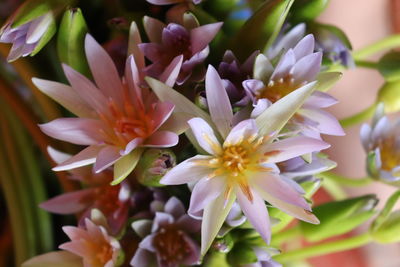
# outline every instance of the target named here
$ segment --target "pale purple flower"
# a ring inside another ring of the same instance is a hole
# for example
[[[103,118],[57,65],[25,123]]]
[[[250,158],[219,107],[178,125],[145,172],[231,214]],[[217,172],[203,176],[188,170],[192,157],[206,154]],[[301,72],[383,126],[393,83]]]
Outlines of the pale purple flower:
[[[322,53],[318,52],[314,53],[314,38],[311,34],[304,37],[293,49],[289,49],[280,59],[275,68],[266,57],[261,54],[256,58],[254,73],[254,79],[247,80],[243,82],[243,86],[256,107],[259,105],[267,107],[269,106],[268,102],[275,103],[283,97],[292,92],[316,80],[318,73],[320,72]],[[315,91],[307,100],[302,107],[295,114],[288,125],[288,129],[294,131],[299,131],[303,134],[315,138],[319,138],[320,134],[339,135],[344,135],[344,131],[335,117],[322,109],[337,103],[337,100],[328,94],[320,91]],[[260,99],[264,102],[259,103]]]
[[[183,61],[177,81],[178,85],[184,83],[187,79],[191,78],[195,80],[201,80],[203,77],[203,72],[193,73],[195,67],[203,63],[209,53],[209,44],[218,32],[222,25],[222,22],[203,25],[199,26],[197,20],[190,15],[184,17],[183,25],[175,23],[170,23],[167,25],[155,19],[149,17],[145,17],[144,22],[144,26],[147,34],[151,42],[138,45],[144,54],[152,63],[146,69],[147,74],[153,77],[158,77],[161,72],[170,64],[173,59],[180,55],[183,55]]]
[[[193,265],[198,264],[200,257],[200,252],[197,243],[193,240],[192,235],[196,233],[200,230],[200,221],[194,219],[190,217],[185,213],[185,209],[182,203],[176,197],[172,197],[164,204],[160,202],[157,203],[153,202],[152,208],[156,210],[154,220],[139,220],[132,223],[132,226],[135,231],[143,240],[139,243],[139,247],[131,261],[131,265],[135,267],[146,266],[151,266],[156,263],[161,267],[173,267],[182,265]]]
[[[43,92],[78,116],[78,118],[60,118],[39,126],[48,136],[75,144],[89,146],[53,169],[58,171],[71,169],[94,163],[94,171],[98,173],[114,165],[114,184],[122,181],[135,167],[145,147],[168,147],[176,145],[178,141],[178,135],[170,130],[167,120],[170,116],[174,108],[173,104],[166,102],[161,102],[144,86],[133,55],[129,57],[126,62],[125,77],[121,80],[114,64],[105,50],[88,34],[85,40],[85,47],[87,59],[94,78],[95,84],[91,81],[67,65],[63,65],[65,74],[71,86],[66,85],[51,81],[34,78],[33,83]],[[180,63],[179,59],[164,72],[165,81],[173,85],[177,74],[176,70],[180,68]],[[175,127],[177,122],[173,122]]]
[[[222,79],[223,79],[224,85],[228,93],[229,98],[233,104],[240,106],[246,105],[250,100],[244,89],[242,85],[243,81],[251,78],[252,76],[254,62],[256,57],[260,53],[257,51],[255,52],[247,58],[242,65],[235,56],[232,51],[229,50],[225,52],[223,59],[218,68],[218,72]]]
[[[270,225],[268,213],[264,200],[290,214],[300,219],[313,223],[318,223],[318,219],[312,214],[310,206],[300,193],[290,184],[281,179],[276,163],[281,162],[305,154],[324,149],[330,146],[321,140],[300,136],[285,139],[274,142],[275,138],[274,130],[280,130],[301,102],[305,100],[305,96],[299,97],[303,92],[312,90],[313,84],[289,95],[277,105],[273,105],[259,117],[271,116],[275,113],[277,117],[267,118],[259,120],[250,119],[242,121],[232,127],[233,114],[229,99],[219,75],[213,67],[209,66],[206,77],[206,86],[207,100],[211,118],[209,122],[202,118],[194,118],[188,121],[195,140],[203,151],[202,155],[197,155],[182,162],[167,173],[160,182],[164,184],[172,185],[196,182],[190,201],[189,214],[195,214],[203,209],[202,234],[202,255],[206,252],[220,229],[236,198],[245,216],[267,243],[270,239]],[[270,126],[278,116],[280,122],[276,121],[276,127]],[[287,106],[292,101],[296,101],[296,105]],[[289,110],[284,111],[283,105]]]
[[[283,266],[279,263],[273,260],[272,257],[274,255],[279,254],[279,251],[275,249],[267,247],[253,247],[253,249],[255,253],[258,260],[257,262],[248,264],[241,265],[241,267],[281,267]]]
[[[400,181],[400,121],[395,122],[390,122],[388,118],[384,113],[384,105],[380,104],[377,108],[371,126],[367,124],[363,124],[361,128],[360,133],[362,144],[365,150],[369,155],[367,159],[367,165],[369,174],[374,177],[383,179],[385,181],[389,182]]]
[[[39,45],[42,39],[46,35],[51,35],[55,33],[55,28],[54,15],[51,11],[44,14],[19,26],[13,26],[15,14],[6,22],[0,30],[0,43],[11,43],[12,47],[9,54],[7,58],[8,61],[13,61],[21,57],[24,57],[31,54]]]
[[[59,247],[83,258],[83,267],[114,267],[120,265],[121,248],[119,242],[113,237],[108,234],[106,227],[95,224],[91,219],[85,218],[85,229],[72,226],[64,226],[63,230],[72,241],[60,245]]]
[[[120,184],[114,186],[110,184],[113,179],[112,171],[107,169],[100,173],[93,173],[90,167],[82,167],[68,171],[70,179],[78,181],[84,184],[85,188],[77,191],[65,193],[50,199],[40,204],[40,207],[50,212],[58,214],[81,214],[79,221],[79,226],[84,226],[85,219],[90,217],[92,209],[96,209],[100,210],[107,220],[107,223],[110,227],[110,233],[117,234],[122,228],[127,221],[130,203],[131,189],[128,182],[124,181]],[[49,153],[56,163],[61,163],[71,157],[53,149],[49,149]]]

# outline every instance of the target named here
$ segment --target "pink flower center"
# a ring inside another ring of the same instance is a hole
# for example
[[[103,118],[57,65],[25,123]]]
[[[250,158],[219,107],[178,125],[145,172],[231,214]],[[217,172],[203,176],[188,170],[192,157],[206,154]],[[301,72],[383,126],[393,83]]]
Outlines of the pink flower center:
[[[184,237],[184,233],[180,230],[176,229],[175,225],[171,225],[161,228],[160,230],[153,240],[153,244],[157,251],[159,255],[164,266],[168,266],[176,264],[182,262],[188,255],[191,251],[191,248],[187,242]]]

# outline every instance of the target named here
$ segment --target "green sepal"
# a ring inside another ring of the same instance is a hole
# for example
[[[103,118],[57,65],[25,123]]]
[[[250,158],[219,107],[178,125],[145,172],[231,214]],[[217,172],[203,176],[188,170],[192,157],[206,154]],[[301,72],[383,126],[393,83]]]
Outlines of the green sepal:
[[[57,31],[57,27],[54,17],[50,25],[49,25],[47,30],[46,31],[40,39],[34,50],[31,52],[30,56],[34,56],[49,42],[56,32]]]
[[[231,266],[235,266],[253,263],[258,261],[257,258],[256,254],[253,248],[244,243],[239,243],[241,244],[236,244],[230,253],[228,253],[227,258],[228,262]]]
[[[319,241],[334,236],[346,233],[354,229],[372,217],[375,213],[374,207],[375,207],[378,201],[375,195],[366,195],[360,197],[338,201],[331,202],[318,206],[313,209],[313,213],[320,219],[320,225],[315,225],[303,222],[300,222],[300,227],[303,234],[307,240],[314,242]]]
[[[31,0],[26,2],[17,10],[13,19],[12,28],[20,26],[37,18],[49,12],[57,13],[73,1],[67,0]]]
[[[59,30],[57,41],[57,49],[60,60],[64,63],[70,66],[85,76],[89,76],[90,72],[88,64],[85,55],[84,43],[85,37],[88,31],[87,25],[83,16],[82,11],[78,8],[73,8],[68,10],[64,13]]]
[[[392,113],[400,111],[400,80],[398,80],[391,82],[387,82],[379,89],[377,98],[377,102],[383,102],[385,106],[385,112],[390,113]]]
[[[303,22],[313,20],[323,12],[327,6],[329,2],[329,0],[296,0],[293,6],[293,13],[292,20],[296,22]]]
[[[395,81],[400,80],[400,52],[395,51],[391,51],[383,56],[379,61],[378,64],[378,69],[379,71],[385,79],[386,81],[391,82]]]
[[[367,171],[370,176],[376,179],[379,179],[379,170],[377,169],[376,162],[376,155],[375,151],[370,151],[368,154],[366,159]]]
[[[283,24],[294,1],[295,0],[271,0],[269,1],[265,1],[240,29],[233,37],[230,43],[231,48],[234,53],[240,60],[244,60],[250,54],[257,50],[263,50],[271,46],[280,31]]]

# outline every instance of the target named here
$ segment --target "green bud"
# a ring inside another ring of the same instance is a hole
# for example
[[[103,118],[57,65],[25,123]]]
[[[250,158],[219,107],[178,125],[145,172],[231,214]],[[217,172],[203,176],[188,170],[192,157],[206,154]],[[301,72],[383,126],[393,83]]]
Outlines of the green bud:
[[[318,225],[309,224],[304,222],[300,222],[300,226],[303,234],[310,241],[315,242],[330,237],[346,233],[352,230],[365,222],[375,214],[374,208],[378,201],[375,195],[366,195],[360,197],[338,201],[331,202],[315,207],[313,213],[320,219],[320,224]]]
[[[380,89],[378,93],[377,100],[377,102],[383,102],[385,106],[385,111],[388,113],[392,113],[400,111],[400,80],[395,80],[397,81],[390,82],[386,82]]]
[[[205,91],[202,91],[198,93],[195,98],[195,104],[199,107],[204,110],[208,110],[208,106],[207,101],[205,94]]]
[[[74,69],[86,76],[90,75],[88,64],[86,60],[84,46],[84,41],[86,34],[88,31],[86,23],[81,11],[79,8],[74,8],[67,10],[64,14],[59,30],[57,42],[57,49],[60,60],[64,63],[70,66]]]
[[[400,80],[400,52],[396,51],[391,51],[383,56],[379,61],[378,64],[378,69],[379,71],[385,79],[386,81],[391,82],[398,80]]]
[[[314,19],[324,11],[327,6],[329,2],[329,0],[296,0],[293,6],[293,20],[297,22],[302,22],[309,21]]]
[[[246,22],[233,37],[230,44],[234,53],[240,60],[244,60],[249,55],[255,51],[267,49],[271,46],[278,34],[285,20],[294,1],[295,0],[273,0],[269,1],[265,1]]]
[[[176,164],[176,158],[174,154],[171,150],[165,149],[147,149],[143,154],[135,170],[135,174],[137,178],[140,183],[146,186],[158,187],[165,186],[159,183],[160,179],[165,175],[167,171],[174,167]]]
[[[379,171],[376,166],[376,155],[375,151],[370,151],[367,156],[366,160],[367,170],[368,173],[372,178],[379,179],[380,177]]]
[[[236,244],[232,250],[227,256],[228,263],[232,266],[236,266],[241,265],[257,262],[258,260],[256,255],[255,252],[252,247],[247,245],[244,243],[238,243],[240,244]]]
[[[212,248],[216,250],[221,253],[227,253],[231,251],[235,243],[234,240],[230,234],[226,234],[225,236],[214,241]]]

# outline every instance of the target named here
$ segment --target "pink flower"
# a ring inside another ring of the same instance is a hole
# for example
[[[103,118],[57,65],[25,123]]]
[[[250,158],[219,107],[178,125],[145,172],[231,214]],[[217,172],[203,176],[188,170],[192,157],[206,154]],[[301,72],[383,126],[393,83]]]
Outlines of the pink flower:
[[[177,84],[181,84],[191,77],[196,80],[202,79],[204,74],[200,72],[197,77],[192,76],[195,67],[204,62],[209,53],[209,49],[208,45],[218,32],[222,25],[222,22],[199,26],[197,21],[192,15],[184,16],[183,25],[172,23],[166,25],[159,21],[149,17],[145,17],[144,22],[144,26],[147,34],[151,42],[138,45],[143,53],[153,63],[145,69],[149,75],[156,78],[176,56],[183,55],[183,63],[177,80]]]
[[[95,224],[92,220],[86,218],[85,221],[86,229],[70,226],[64,226],[63,230],[72,241],[60,245],[59,248],[66,250],[83,258],[84,267],[114,267],[120,265],[121,248],[119,242],[113,237],[108,234],[106,228],[103,226]]]
[[[81,190],[65,193],[50,199],[40,204],[40,207],[50,212],[61,214],[67,214],[82,213],[79,222],[80,227],[84,225],[85,218],[90,218],[90,213],[93,208],[100,210],[107,220],[111,233],[115,234],[119,232],[125,224],[128,217],[129,206],[130,202],[131,190],[129,183],[125,181],[117,185],[109,185],[113,178],[111,170],[106,170],[98,174],[94,174],[89,167],[82,167],[69,171],[70,179],[77,180],[83,183],[86,188]],[[68,159],[70,156],[49,148],[49,152],[55,162],[60,163]]]
[[[273,67],[268,58],[261,54],[256,59],[254,71],[254,79],[250,79],[243,82],[243,86],[253,101],[254,105],[261,105],[265,106],[265,100],[269,103],[274,103],[283,97],[296,90],[316,80],[317,76],[320,71],[322,54],[321,52],[313,53],[314,47],[314,37],[310,34],[305,37],[293,48],[288,49],[286,53],[281,57],[276,67]],[[288,126],[292,131],[300,131],[305,135],[316,138],[320,138],[320,134],[339,135],[344,135],[344,131],[335,117],[322,109],[337,104],[337,100],[328,94],[317,90],[304,104],[302,107],[291,120]]]
[[[193,133],[195,142],[199,145],[203,153],[183,161],[167,173],[160,182],[169,185],[196,183],[190,201],[189,214],[196,214],[203,209],[202,234],[202,254],[205,254],[222,225],[236,199],[246,217],[267,243],[270,239],[269,220],[268,212],[264,202],[265,201],[298,218],[313,223],[318,223],[318,219],[312,214],[309,204],[295,188],[280,177],[276,163],[284,161],[301,155],[328,148],[328,144],[317,139],[299,136],[276,141],[271,132],[277,132],[282,128],[290,117],[312,91],[312,84],[295,93],[290,94],[272,106],[261,115],[259,120],[250,119],[244,120],[232,127],[233,113],[228,97],[221,80],[214,68],[210,66],[206,76],[206,89],[208,105],[212,121],[207,121],[203,118],[193,118],[188,122]]]
[[[144,147],[170,147],[176,145],[178,141],[178,134],[169,130],[169,123],[166,123],[174,108],[172,103],[158,101],[149,90],[145,88],[133,56],[129,57],[126,64],[125,77],[121,80],[114,64],[106,52],[91,36],[87,34],[85,42],[86,55],[96,84],[68,66],[63,64],[65,74],[71,86],[66,85],[51,81],[34,78],[33,82],[43,92],[78,116],[78,118],[61,118],[39,126],[48,136],[75,144],[89,146],[76,155],[57,166],[54,170],[61,171],[88,165],[94,163],[94,171],[98,173],[114,165],[114,184],[121,181],[135,168]],[[168,69],[169,73],[164,76],[169,84],[173,80],[175,70],[180,68],[180,61],[174,66]]]

